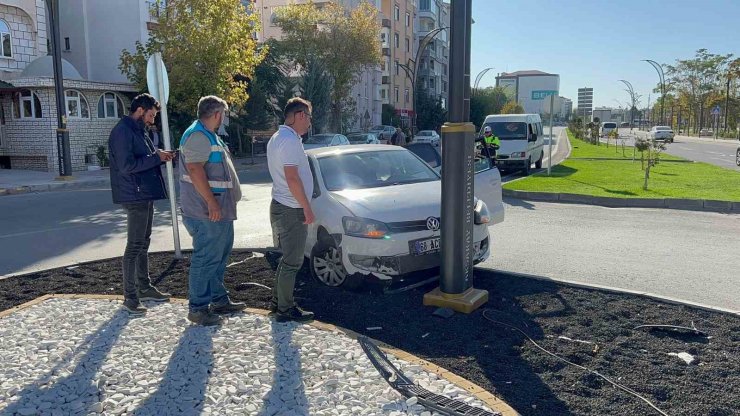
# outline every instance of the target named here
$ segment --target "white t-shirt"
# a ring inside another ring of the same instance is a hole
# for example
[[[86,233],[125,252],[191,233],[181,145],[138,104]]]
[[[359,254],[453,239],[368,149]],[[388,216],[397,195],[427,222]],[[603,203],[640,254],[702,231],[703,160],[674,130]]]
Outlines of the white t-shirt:
[[[308,160],[300,136],[290,127],[281,124],[278,131],[271,138],[267,146],[267,157],[269,172],[273,181],[272,198],[279,203],[292,208],[302,208],[291,192],[286,181],[284,166],[297,166],[299,175],[302,182],[307,199],[311,201],[314,186],[313,179]]]

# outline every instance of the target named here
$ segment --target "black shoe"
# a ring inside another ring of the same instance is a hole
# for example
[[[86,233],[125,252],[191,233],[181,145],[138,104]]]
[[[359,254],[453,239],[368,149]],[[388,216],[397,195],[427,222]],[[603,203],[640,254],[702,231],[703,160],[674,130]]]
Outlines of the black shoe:
[[[202,310],[188,313],[187,319],[191,322],[195,324],[205,326],[209,326],[220,325],[223,320],[220,316],[212,313],[206,309]]]
[[[314,320],[314,313],[303,310],[297,306],[295,306],[284,312],[279,311],[275,314],[275,318],[277,322],[287,322],[291,321],[298,322],[308,322]]]
[[[218,305],[212,304],[210,308],[211,313],[220,315],[227,314],[235,313],[243,311],[247,305],[243,302],[233,302],[229,299],[226,300],[228,301]]]
[[[273,300],[273,301],[270,302],[269,314],[270,316],[274,315],[278,313],[278,306],[277,302]]]
[[[147,308],[142,305],[139,300],[133,299],[126,299],[123,304],[123,307],[128,311],[129,315],[134,316],[142,316],[147,312]]]
[[[139,301],[146,301],[165,302],[170,300],[171,294],[161,292],[156,288],[152,286],[139,293]]]

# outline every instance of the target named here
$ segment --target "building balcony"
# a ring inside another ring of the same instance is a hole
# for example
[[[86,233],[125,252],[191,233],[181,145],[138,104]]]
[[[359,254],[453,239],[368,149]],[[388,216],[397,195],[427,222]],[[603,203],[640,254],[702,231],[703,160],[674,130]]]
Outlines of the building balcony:
[[[383,48],[382,51],[382,55],[390,57],[391,56],[390,49],[391,48]]]
[[[390,83],[390,76],[383,76],[382,79],[381,83],[384,85],[389,85]]]
[[[391,28],[391,20],[389,19],[384,19],[386,18],[382,19],[382,27],[389,28]]]
[[[437,20],[437,16],[435,13],[430,10],[419,10],[418,9],[417,14],[420,19],[431,19],[435,21]]]

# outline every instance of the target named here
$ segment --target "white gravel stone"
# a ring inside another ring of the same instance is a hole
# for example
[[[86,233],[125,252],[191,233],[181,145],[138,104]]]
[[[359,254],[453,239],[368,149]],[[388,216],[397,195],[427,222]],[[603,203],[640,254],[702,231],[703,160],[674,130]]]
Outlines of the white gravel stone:
[[[179,304],[150,304],[147,316],[131,319],[116,301],[52,299],[14,313],[0,321],[0,414],[45,415],[96,414],[119,415],[133,413],[144,415],[185,414],[236,415],[433,415],[414,398],[407,400],[389,386],[371,364],[356,341],[337,331],[324,331],[308,325],[283,324],[249,313],[233,316],[220,328],[193,327],[184,319],[188,306]],[[414,381],[429,390],[485,408],[482,403],[457,386],[422,368],[390,356],[391,361]]]

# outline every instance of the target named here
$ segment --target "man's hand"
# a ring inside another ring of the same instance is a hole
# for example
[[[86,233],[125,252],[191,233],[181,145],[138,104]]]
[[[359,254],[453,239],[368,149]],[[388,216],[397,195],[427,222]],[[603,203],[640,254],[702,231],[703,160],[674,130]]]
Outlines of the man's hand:
[[[315,216],[310,206],[310,204],[308,207],[303,209],[305,219],[304,224],[308,225],[313,223],[315,220]]]
[[[172,161],[175,157],[176,156],[175,152],[169,151],[157,150],[157,153],[160,158],[161,161],[164,162]]]
[[[208,203],[209,219],[214,222],[219,221],[221,220],[222,216],[221,212],[221,208],[218,202],[214,199]]]

